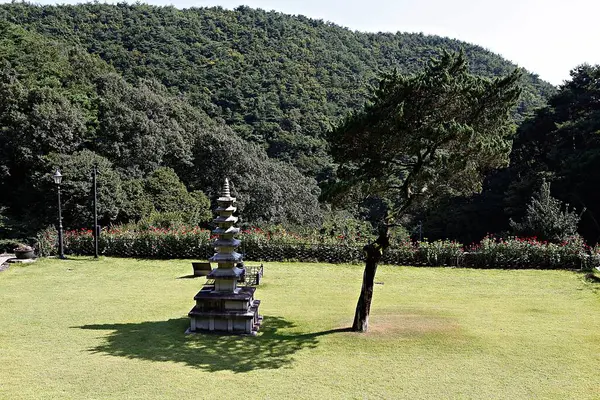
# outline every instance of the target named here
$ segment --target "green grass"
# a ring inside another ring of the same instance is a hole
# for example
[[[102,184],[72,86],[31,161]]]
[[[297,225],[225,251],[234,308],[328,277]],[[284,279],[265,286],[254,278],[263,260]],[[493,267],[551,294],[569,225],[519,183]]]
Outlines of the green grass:
[[[14,266],[0,274],[0,399],[215,398],[292,398],[521,399],[600,399],[600,285],[586,282],[581,274],[565,271],[523,271],[388,267],[379,268],[368,335],[344,331],[351,323],[362,276],[362,266],[288,263],[268,263],[256,297],[262,300],[263,327],[258,337],[238,337],[206,335],[184,335],[193,298],[201,283],[200,279],[176,279],[192,272],[189,260],[161,261],[81,258],[72,260],[43,260],[27,266]]]

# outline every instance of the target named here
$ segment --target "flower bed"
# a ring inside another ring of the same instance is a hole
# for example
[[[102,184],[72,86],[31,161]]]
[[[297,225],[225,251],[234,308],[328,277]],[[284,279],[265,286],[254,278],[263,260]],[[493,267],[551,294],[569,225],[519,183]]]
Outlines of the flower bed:
[[[456,266],[478,268],[512,268],[581,269],[588,270],[600,265],[600,247],[588,247],[578,236],[559,244],[538,241],[536,238],[515,238],[502,239],[488,236],[479,243],[465,247],[461,244],[453,241],[416,242],[406,241],[395,243],[384,253],[382,261],[387,264],[425,266]],[[265,261],[290,261],[344,263],[360,263],[364,260],[363,247],[366,243],[361,237],[301,235],[281,229],[265,230],[252,228],[241,231],[239,238],[243,241],[240,250],[247,259]],[[99,241],[99,252],[106,256],[152,258],[185,258],[208,259],[214,252],[212,242],[214,238],[208,230],[197,228],[130,230],[116,227],[102,232]],[[93,241],[92,230],[65,231],[64,240],[65,252],[69,254],[93,255]],[[41,256],[56,253],[56,236],[48,229],[38,236],[38,250]]]
[[[559,244],[538,241],[537,238],[522,238],[512,237],[506,240],[488,236],[478,244],[471,246],[465,254],[462,265],[479,268],[491,267],[496,268],[535,268],[554,269],[563,268],[577,269],[581,268],[590,269],[589,263],[596,264],[598,260],[597,254],[578,237],[574,237]]]
[[[122,257],[161,258],[204,258],[212,248],[209,231],[196,228],[186,228],[172,229],[152,228],[142,231],[129,231],[116,227],[103,232],[100,236],[98,241],[99,253],[104,255]],[[91,230],[65,231],[64,240],[65,251],[70,254],[86,255],[93,254],[93,235]]]

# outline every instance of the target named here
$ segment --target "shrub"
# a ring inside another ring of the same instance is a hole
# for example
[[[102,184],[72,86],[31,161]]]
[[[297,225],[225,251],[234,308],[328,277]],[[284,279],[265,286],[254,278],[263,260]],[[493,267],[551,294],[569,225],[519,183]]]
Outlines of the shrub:
[[[539,191],[534,194],[527,208],[526,216],[522,222],[518,223],[510,219],[510,225],[516,235],[523,236],[535,236],[539,238],[557,243],[563,241],[576,234],[580,217],[574,209],[570,211],[568,203],[565,207],[564,212],[562,209],[563,203],[550,195],[550,184],[544,180]]]
[[[536,237],[528,238],[509,237],[508,239],[503,239],[487,236],[478,244],[470,247],[465,263],[474,267],[519,268],[582,268],[593,261],[589,259],[589,252],[588,248],[579,236],[573,236],[558,244],[545,241],[539,241]]]
[[[153,228],[168,229],[178,229],[182,228],[186,225],[185,222],[186,216],[184,212],[178,211],[167,211],[159,212],[153,211],[148,216],[143,218],[134,225],[137,229],[142,231],[149,230]]]
[[[16,247],[21,243],[14,239],[0,239],[0,253],[12,253],[13,249]]]
[[[448,240],[436,240],[438,241],[430,242],[424,241],[418,242],[415,255],[418,261],[427,265],[458,265],[459,259],[463,252],[463,248],[462,244]]]
[[[600,264],[600,247],[589,248],[578,235],[559,243],[553,243],[532,238],[511,237],[504,239],[487,236],[480,243],[470,246],[466,252],[460,243],[447,240],[413,242],[406,240],[393,245],[383,255],[382,262],[397,265],[461,266],[479,268],[566,268],[590,270]],[[358,263],[365,259],[363,248],[366,243],[343,237],[323,237],[313,231],[313,235],[301,235],[276,226],[265,229],[254,227],[242,230],[239,236],[242,242],[240,250],[246,259],[268,261],[293,261],[343,263]],[[214,252],[213,241],[215,237],[207,230],[196,227],[159,228],[155,227],[140,229],[138,225],[123,225],[113,227],[102,233],[99,239],[99,253],[109,256],[154,258],[193,258],[208,259]],[[65,252],[72,254],[93,254],[92,231],[87,229],[65,232]],[[38,235],[38,251],[40,255],[56,254],[56,230],[49,228]]]
[[[183,227],[176,229],[167,229],[153,227],[147,230],[141,231],[124,230],[119,227],[113,227],[101,234],[99,238],[99,252],[104,255],[126,257],[169,258],[206,258],[211,248],[209,231],[198,228],[191,228]],[[73,254],[91,254],[93,250],[92,231],[87,229],[65,232],[65,250]]]
[[[384,263],[404,265],[415,265],[416,263],[417,244],[408,239],[403,241],[395,243],[396,244],[392,243],[391,247],[384,253],[383,258]]]
[[[36,240],[35,247],[37,254],[41,257],[45,257],[58,254],[58,232],[54,226],[48,226],[48,227],[39,232],[36,236]]]

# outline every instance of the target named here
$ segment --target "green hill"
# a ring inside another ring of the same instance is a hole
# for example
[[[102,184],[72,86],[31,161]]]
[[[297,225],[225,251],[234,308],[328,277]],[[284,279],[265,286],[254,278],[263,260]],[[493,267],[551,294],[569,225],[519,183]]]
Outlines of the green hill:
[[[288,163],[269,158],[260,146],[243,141],[228,128],[210,120],[203,111],[191,106],[186,99],[169,92],[161,83],[151,79],[137,79],[131,84],[104,61],[78,46],[51,39],[0,20],[0,193],[0,237],[29,235],[55,221],[55,191],[49,175],[59,166],[63,172],[63,207],[66,228],[88,226],[91,220],[90,194],[92,165],[98,165],[100,219],[103,225],[147,217],[154,212],[186,213],[186,221],[193,224],[204,222],[208,200],[199,190],[213,198],[217,197],[225,175],[233,180],[245,217],[252,221],[305,224],[313,222],[319,217],[318,188],[314,179],[306,177]]]
[[[324,133],[344,115],[364,103],[380,72],[396,68],[403,73],[413,72],[442,50],[464,50],[475,73],[486,76],[496,76],[514,69],[514,65],[481,47],[451,39],[419,34],[359,33],[323,21],[242,7],[232,11],[219,8],[196,8],[181,10],[171,7],[156,7],[142,4],[130,5],[83,4],[72,6],[37,6],[24,3],[0,4],[0,18],[52,38],[77,44],[106,61],[130,83],[136,84],[139,78],[156,79],[177,96],[181,95],[193,105],[200,108],[214,120],[225,122],[243,138],[262,145],[270,156],[291,162],[307,175],[321,179],[328,174],[330,162],[326,154]],[[531,74],[524,74],[524,94],[515,115],[517,122],[535,108],[545,104],[545,99],[555,88]]]
[[[82,227],[89,223],[89,173],[94,162],[100,166],[101,224],[143,219],[155,212],[175,213],[189,210],[199,224],[209,198],[217,196],[224,175],[232,179],[246,223],[317,224],[322,217],[317,183],[328,178],[336,171],[327,150],[326,132],[351,111],[363,106],[382,73],[395,69],[404,74],[414,73],[444,50],[464,51],[475,74],[490,77],[506,74],[516,66],[483,48],[447,38],[419,34],[361,33],[318,20],[243,7],[232,10],[217,8],[178,9],[137,4],[92,4],[49,6],[14,3],[0,5],[0,191],[0,237],[28,234],[54,221],[54,190],[47,174],[59,165],[65,173],[65,226]],[[557,90],[531,73],[523,74],[523,96],[513,114],[518,124]],[[165,197],[172,199],[167,206],[158,201]],[[167,190],[158,196],[156,186]]]

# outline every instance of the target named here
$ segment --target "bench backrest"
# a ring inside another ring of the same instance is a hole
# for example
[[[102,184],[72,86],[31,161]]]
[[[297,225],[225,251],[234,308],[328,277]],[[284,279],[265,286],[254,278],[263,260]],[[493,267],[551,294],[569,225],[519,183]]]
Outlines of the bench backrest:
[[[205,276],[209,274],[212,270],[212,268],[209,262],[192,262],[193,269],[194,273],[194,276]]]

